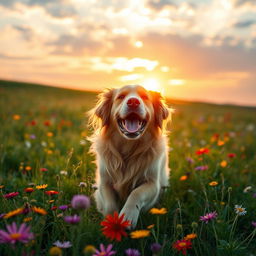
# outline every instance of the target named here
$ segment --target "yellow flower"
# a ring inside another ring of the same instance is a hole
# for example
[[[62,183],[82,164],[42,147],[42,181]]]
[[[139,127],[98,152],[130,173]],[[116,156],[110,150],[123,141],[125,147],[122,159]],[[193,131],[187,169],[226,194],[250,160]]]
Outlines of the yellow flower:
[[[32,168],[30,166],[26,166],[25,169],[26,171],[30,171]]]
[[[47,214],[47,210],[46,212],[43,208],[37,207],[33,207],[31,208],[32,210],[33,211],[37,213],[42,215],[46,215]]]
[[[62,254],[62,250],[59,248],[55,246],[55,247],[50,248],[49,253],[50,256],[61,256]]]
[[[225,202],[221,201],[220,204],[221,205],[225,205]]]
[[[20,120],[21,116],[17,114],[13,115],[13,120]]]
[[[3,218],[6,219],[7,219],[20,214],[23,213],[23,208],[18,208],[18,209],[11,211],[5,214]]]
[[[32,217],[27,217],[23,219],[23,222],[30,222],[32,219]]]
[[[155,224],[150,224],[152,225],[147,226],[147,229],[151,229],[154,228]]]
[[[92,245],[89,245],[85,246],[85,247],[83,251],[83,253],[91,253],[91,254],[95,252],[96,248]]]
[[[137,230],[130,233],[131,238],[136,239],[142,238],[146,237],[150,235],[150,231],[148,230]]]
[[[44,184],[42,185],[38,185],[35,187],[39,190],[44,189],[48,187],[48,184]]]
[[[53,133],[51,132],[47,132],[47,134],[45,134],[49,137],[52,137],[53,135]]]
[[[223,167],[223,168],[227,166],[227,161],[223,160],[222,162],[221,160],[220,166]]]
[[[193,233],[187,235],[183,238],[186,240],[192,240],[196,238],[197,236],[197,234]]]
[[[218,182],[217,181],[213,181],[208,184],[211,186],[217,186],[218,184]]]
[[[152,208],[151,210],[150,208],[150,213],[155,215],[156,214],[162,215],[167,213],[167,209],[165,208],[157,209],[159,208]]]
[[[186,175],[184,175],[180,177],[180,181],[184,181],[188,179],[188,176]]]
[[[53,204],[55,200],[50,200],[47,202],[51,204],[52,202]]]

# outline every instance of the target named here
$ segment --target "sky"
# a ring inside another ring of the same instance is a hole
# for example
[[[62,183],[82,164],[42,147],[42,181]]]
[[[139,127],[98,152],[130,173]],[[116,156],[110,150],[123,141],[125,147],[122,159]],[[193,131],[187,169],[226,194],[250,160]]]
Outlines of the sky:
[[[161,91],[167,97],[180,99],[205,101],[219,103],[233,103],[243,105],[256,105],[256,0],[128,0],[124,1],[120,0],[0,0],[0,78],[9,80],[24,81],[85,90],[103,90],[104,88],[117,87],[128,84],[140,84],[149,89]]]

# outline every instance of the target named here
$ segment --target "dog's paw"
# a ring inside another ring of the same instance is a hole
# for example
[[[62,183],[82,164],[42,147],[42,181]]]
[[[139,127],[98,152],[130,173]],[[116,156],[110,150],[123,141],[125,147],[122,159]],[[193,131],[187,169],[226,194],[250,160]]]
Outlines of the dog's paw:
[[[137,208],[129,209],[128,209],[124,207],[121,211],[119,215],[120,215],[120,216],[124,214],[124,218],[125,220],[129,220],[131,224],[130,229],[134,229],[136,227],[139,215],[139,210]]]

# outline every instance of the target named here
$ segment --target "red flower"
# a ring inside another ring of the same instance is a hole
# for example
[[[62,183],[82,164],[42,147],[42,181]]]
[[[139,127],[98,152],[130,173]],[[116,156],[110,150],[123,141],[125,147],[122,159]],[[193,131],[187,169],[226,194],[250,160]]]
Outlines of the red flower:
[[[49,170],[46,168],[40,168],[41,173],[42,172],[45,172]]]
[[[51,209],[53,211],[55,211],[57,208],[57,206],[52,206]]]
[[[12,198],[20,194],[18,193],[20,192],[11,192],[11,193],[3,195],[6,199]]]
[[[177,250],[177,251],[181,251],[183,255],[186,255],[187,253],[187,249],[191,249],[192,248],[192,244],[190,240],[186,240],[182,239],[184,240],[180,240],[176,241],[173,245],[173,248]]]
[[[44,121],[44,123],[45,126],[50,126],[51,124],[52,123],[48,120]]]
[[[200,148],[200,149],[196,151],[197,156],[198,155],[201,155],[209,153],[210,150],[207,148]]]
[[[124,219],[124,214],[119,217],[117,212],[114,212],[113,216],[111,215],[107,215],[105,219],[101,222],[101,226],[103,226],[102,231],[102,232],[104,235],[112,240],[121,241],[122,237],[123,236],[127,236],[127,234],[125,231],[125,229],[131,225],[130,221],[126,220],[125,222]]]
[[[30,187],[26,188],[23,190],[28,193],[30,193],[34,191],[34,188]]]
[[[235,153],[229,153],[228,156],[229,158],[233,158],[237,156],[236,155]]]
[[[51,190],[49,191],[45,191],[45,194],[50,195],[60,194],[59,193],[58,191]]]
[[[35,126],[36,125],[36,121],[34,120],[33,119],[30,123],[31,126]]]

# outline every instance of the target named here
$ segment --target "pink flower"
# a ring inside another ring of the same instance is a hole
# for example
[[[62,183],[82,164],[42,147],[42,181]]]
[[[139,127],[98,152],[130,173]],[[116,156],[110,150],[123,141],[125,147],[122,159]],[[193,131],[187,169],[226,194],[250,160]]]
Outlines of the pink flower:
[[[71,201],[72,208],[79,210],[82,209],[80,210],[84,209],[84,210],[90,207],[90,200],[87,196],[83,195],[77,195],[73,196],[73,197]]]
[[[78,224],[76,223],[80,222],[80,217],[78,215],[74,215],[72,216],[65,216],[64,218],[65,222],[69,223],[70,224]]]
[[[105,248],[106,247],[102,244],[100,244],[100,251],[98,250],[95,251],[95,255],[94,253],[93,256],[110,256],[116,254],[116,252],[111,250],[113,249],[112,248],[113,246],[114,245],[110,244]]]
[[[216,218],[217,216],[217,212],[215,211],[213,212],[211,212],[203,216],[200,216],[200,220],[206,223],[206,224],[211,220]]]
[[[12,192],[8,194],[6,194],[3,196],[7,199],[8,199],[12,198],[20,194],[18,193],[20,192]]]
[[[17,227],[16,223],[13,222],[11,225],[7,225],[6,227],[8,231],[9,232],[3,231],[5,230],[0,230],[0,243],[7,243],[14,244],[17,242],[26,243],[33,239],[34,237],[33,233],[30,232],[30,227],[24,223],[23,222],[19,228]]]

